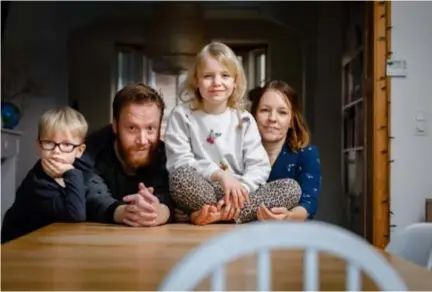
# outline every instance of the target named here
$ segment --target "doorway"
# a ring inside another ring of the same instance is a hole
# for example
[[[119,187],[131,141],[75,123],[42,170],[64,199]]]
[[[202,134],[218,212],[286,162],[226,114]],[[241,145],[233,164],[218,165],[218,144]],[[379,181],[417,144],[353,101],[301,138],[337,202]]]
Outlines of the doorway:
[[[344,52],[342,60],[342,179],[345,201],[345,227],[365,238],[377,247],[384,248],[388,242],[390,227],[390,214],[389,165],[390,161],[389,134],[389,109],[390,93],[389,79],[386,75],[386,63],[391,54],[390,49],[390,21],[391,13],[390,8],[391,2],[381,1],[377,2],[345,2],[344,37]]]

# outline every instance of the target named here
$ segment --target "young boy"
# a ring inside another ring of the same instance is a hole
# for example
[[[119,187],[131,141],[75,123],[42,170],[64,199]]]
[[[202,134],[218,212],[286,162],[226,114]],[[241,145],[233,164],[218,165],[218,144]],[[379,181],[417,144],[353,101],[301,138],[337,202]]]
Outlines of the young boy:
[[[85,149],[84,141],[88,127],[87,123],[83,115],[72,108],[66,107],[62,108],[49,110],[42,115],[39,121],[37,147],[40,158],[24,179],[17,191],[15,201],[11,208],[6,212],[3,222],[1,239],[3,243],[24,235],[54,222],[75,222],[92,221],[110,223],[114,223],[114,213],[118,206],[124,203],[113,198],[102,179],[93,172],[90,166],[80,159]]]

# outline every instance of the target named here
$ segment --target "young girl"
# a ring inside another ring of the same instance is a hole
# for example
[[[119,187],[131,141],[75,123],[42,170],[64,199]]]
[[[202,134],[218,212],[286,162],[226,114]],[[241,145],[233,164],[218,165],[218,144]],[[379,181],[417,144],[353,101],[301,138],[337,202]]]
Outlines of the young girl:
[[[271,168],[268,156],[261,142],[261,138],[255,120],[249,112],[242,110],[241,102],[246,90],[246,81],[243,69],[232,50],[222,43],[214,42],[203,48],[197,56],[194,64],[189,72],[181,92],[182,97],[187,96],[187,100],[173,109],[168,120],[165,135],[165,143],[167,158],[167,168],[170,174],[170,186],[172,197],[179,207],[188,214],[192,212],[191,221],[196,224],[203,224],[234,219],[238,224],[256,219],[256,212],[262,203],[268,208],[284,206],[289,209],[297,204],[301,194],[300,186],[292,179],[279,180],[266,184]],[[199,210],[207,212],[206,216],[199,216]]]

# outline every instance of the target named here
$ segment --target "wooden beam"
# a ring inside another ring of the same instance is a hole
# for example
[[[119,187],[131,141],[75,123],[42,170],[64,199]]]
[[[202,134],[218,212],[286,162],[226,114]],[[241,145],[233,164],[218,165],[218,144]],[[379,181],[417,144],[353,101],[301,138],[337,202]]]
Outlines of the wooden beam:
[[[373,161],[372,157],[373,149],[373,87],[374,65],[373,53],[374,51],[374,43],[373,39],[374,33],[374,22],[373,13],[374,9],[373,2],[364,2],[364,18],[365,22],[364,31],[364,53],[363,76],[364,114],[364,142],[364,164],[366,167],[365,171],[363,205],[363,235],[368,241],[372,243],[373,233],[373,225],[372,221],[373,215],[373,204],[372,200],[373,196],[372,185],[373,179]]]
[[[389,143],[390,135],[390,109],[389,105],[390,97],[390,81],[386,74],[386,65],[390,50],[390,9],[391,1],[373,1],[373,8],[373,72],[373,137],[372,141],[373,173],[372,177],[373,195],[372,203],[373,209],[373,217],[372,221],[373,231],[372,244],[379,248],[385,248],[388,242],[390,230],[390,169],[389,165],[390,161],[390,147]]]

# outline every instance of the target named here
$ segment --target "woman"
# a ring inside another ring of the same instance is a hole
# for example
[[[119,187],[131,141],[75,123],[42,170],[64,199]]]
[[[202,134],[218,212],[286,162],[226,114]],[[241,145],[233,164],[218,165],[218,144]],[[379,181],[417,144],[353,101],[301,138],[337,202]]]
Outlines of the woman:
[[[310,135],[300,109],[300,102],[297,94],[289,85],[282,81],[271,81],[264,86],[261,93],[251,97],[252,101],[251,112],[256,119],[263,144],[269,156],[272,168],[268,182],[282,178],[294,178],[300,185],[302,194],[298,205],[290,210],[281,207],[268,210],[264,205],[257,210],[257,219],[262,220],[302,220],[313,219],[317,210],[317,204],[321,183],[321,173],[318,149],[310,143]]]
[[[251,113],[256,120],[263,144],[270,159],[272,167],[268,182],[290,177],[299,183],[302,193],[298,205],[289,210],[283,207],[269,209],[262,205],[257,209],[257,220],[302,220],[313,219],[317,210],[317,204],[321,183],[321,173],[318,149],[310,143],[310,135],[300,109],[300,102],[295,91],[283,81],[271,81],[260,91],[255,88],[249,96],[252,102]],[[192,221],[199,221],[215,215],[208,208],[204,208],[191,214]],[[235,213],[233,209],[223,212],[222,216],[225,220],[232,219]],[[184,221],[186,217],[179,212],[176,216],[178,220]]]

